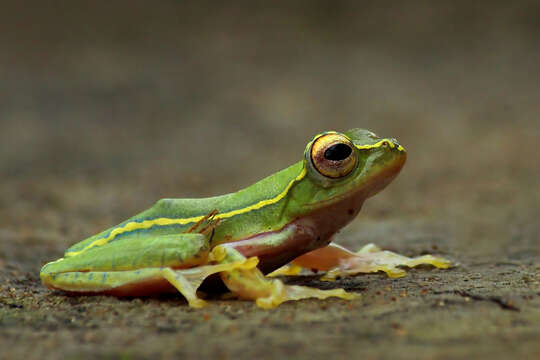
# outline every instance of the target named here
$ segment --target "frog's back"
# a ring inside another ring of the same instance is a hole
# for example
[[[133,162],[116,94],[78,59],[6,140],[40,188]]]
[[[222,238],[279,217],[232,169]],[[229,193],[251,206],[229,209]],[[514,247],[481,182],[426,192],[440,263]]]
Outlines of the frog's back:
[[[252,185],[237,192],[219,196],[197,199],[161,199],[155,205],[115,226],[75,244],[64,252],[66,257],[73,256],[97,246],[101,246],[110,242],[124,240],[134,236],[148,236],[165,235],[182,233],[210,212],[216,209],[221,214],[241,209],[273,197],[280,193],[297,176],[303,165],[299,162]]]

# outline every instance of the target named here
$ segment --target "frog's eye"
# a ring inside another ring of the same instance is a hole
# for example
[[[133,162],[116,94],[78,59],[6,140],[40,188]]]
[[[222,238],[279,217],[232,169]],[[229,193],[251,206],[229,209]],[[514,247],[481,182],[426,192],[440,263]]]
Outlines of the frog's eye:
[[[338,134],[327,134],[321,136],[314,141],[311,148],[311,158],[313,165],[317,171],[325,177],[334,178],[340,178],[349,174],[355,167],[357,162],[357,158],[354,146],[349,139],[342,135]]]

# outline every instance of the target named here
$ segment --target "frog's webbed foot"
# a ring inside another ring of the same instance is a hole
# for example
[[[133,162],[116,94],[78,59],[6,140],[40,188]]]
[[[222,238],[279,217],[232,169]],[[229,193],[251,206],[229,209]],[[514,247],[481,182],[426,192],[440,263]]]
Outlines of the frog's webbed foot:
[[[309,269],[314,269],[328,271],[320,280],[332,281],[338,277],[355,275],[361,273],[371,273],[381,271],[385,272],[389,277],[394,278],[405,276],[406,271],[399,267],[414,267],[420,265],[426,264],[445,269],[451,266],[451,262],[445,258],[429,255],[425,255],[411,258],[389,251],[382,250],[373,244],[369,244],[365,246],[359,251],[355,253],[331,242],[328,246],[313,251],[303,255],[293,261],[293,265]]]
[[[267,278],[255,267],[248,269],[244,269],[240,268],[221,272],[221,277],[227,287],[235,294],[241,298],[255,300],[258,306],[266,309],[273,308],[286,301],[297,300],[308,298],[314,298],[325,299],[329,297],[339,297],[345,299],[352,299],[358,296],[356,294],[348,293],[342,289],[322,290],[303,286],[291,285],[285,285],[280,279],[271,279]],[[230,247],[220,245],[213,250],[221,248],[227,252],[227,256],[223,260],[223,262],[236,262],[246,258],[237,251]]]
[[[360,296],[356,294],[347,292],[343,289],[336,289],[324,290],[296,285],[285,285],[280,279],[265,279],[269,281],[271,286],[271,291],[267,296],[263,296],[256,298],[256,304],[262,308],[268,309],[276,307],[282,303],[288,301],[293,301],[310,298],[325,299],[331,297],[336,297],[348,300],[352,300]]]
[[[385,272],[389,278],[398,278],[406,275],[406,271],[399,267],[408,267],[410,268],[425,264],[444,269],[449,268],[451,264],[449,260],[431,255],[426,255],[415,257],[407,257],[390,251],[382,250],[373,244],[368,244],[355,254],[356,256],[346,258],[341,261],[337,267],[330,270],[322,277],[322,280],[335,280],[337,277],[355,275],[361,273],[371,273],[381,271]]]

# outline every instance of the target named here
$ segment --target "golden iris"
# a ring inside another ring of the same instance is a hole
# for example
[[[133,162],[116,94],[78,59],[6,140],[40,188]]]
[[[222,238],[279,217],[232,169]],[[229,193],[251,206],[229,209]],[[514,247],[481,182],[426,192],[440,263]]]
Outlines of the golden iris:
[[[311,157],[312,163],[318,172],[324,176],[331,178],[340,178],[349,174],[355,167],[357,163],[357,156],[354,150],[354,146],[349,139],[342,135],[338,134],[325,134],[316,139],[313,144],[311,150]]]

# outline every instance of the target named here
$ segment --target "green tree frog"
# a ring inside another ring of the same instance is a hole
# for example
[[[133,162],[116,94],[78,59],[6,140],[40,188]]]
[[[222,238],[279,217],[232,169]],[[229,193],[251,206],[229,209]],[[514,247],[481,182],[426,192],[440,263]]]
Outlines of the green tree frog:
[[[404,271],[399,266],[433,265],[440,268],[448,268],[448,260],[428,255],[412,259],[368,245],[358,252],[350,251],[332,242],[333,235],[356,217],[365,200],[385,188],[399,173],[406,160],[406,150],[394,139],[380,138],[368,130],[354,129],[343,133],[328,131],[317,135],[307,145],[301,161],[235,193],[200,199],[163,199],[147,210],[113,227],[78,243],[67,249],[63,257],[44,266],[40,274],[42,282],[50,288],[75,293],[108,294],[118,296],[141,296],[178,290],[187,300],[190,306],[197,308],[205,305],[205,301],[197,296],[197,290],[203,281],[215,273],[231,292],[241,298],[253,300],[262,308],[271,308],[290,300],[335,297],[352,300],[357,295],[341,289],[323,290],[304,286],[286,285],[278,278],[264,275],[297,273],[301,269],[314,269],[326,272],[325,279],[329,280],[342,276],[382,271],[393,277],[404,276]]]

